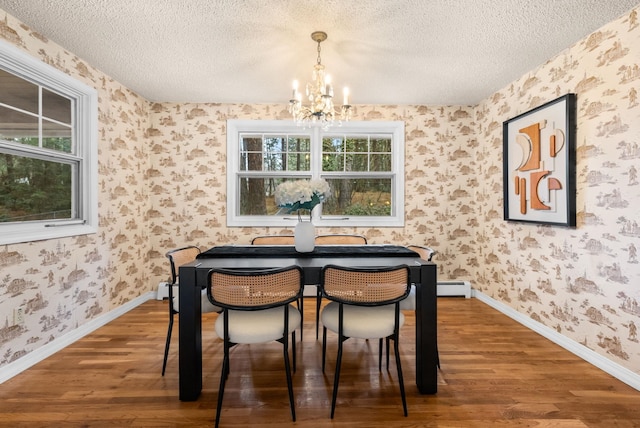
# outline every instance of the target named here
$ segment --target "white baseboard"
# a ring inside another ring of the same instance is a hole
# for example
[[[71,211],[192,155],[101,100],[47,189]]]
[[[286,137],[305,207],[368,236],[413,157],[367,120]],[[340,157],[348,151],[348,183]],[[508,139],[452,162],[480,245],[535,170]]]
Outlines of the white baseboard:
[[[476,290],[472,290],[472,296],[502,313],[553,342],[628,385],[640,391],[640,375],[624,367],[601,355],[579,343],[538,322],[508,306]]]
[[[0,384],[19,374],[41,361],[108,323],[145,302],[156,298],[156,292],[148,292],[103,315],[93,319],[70,332],[58,338],[27,354],[23,357],[2,367],[0,374]]]

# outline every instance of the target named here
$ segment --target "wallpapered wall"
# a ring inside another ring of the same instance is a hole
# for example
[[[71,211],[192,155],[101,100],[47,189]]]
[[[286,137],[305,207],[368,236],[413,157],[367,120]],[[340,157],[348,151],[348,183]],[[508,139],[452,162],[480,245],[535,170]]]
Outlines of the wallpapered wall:
[[[638,254],[640,239],[640,109],[638,95],[640,88],[640,28],[636,9],[595,32],[541,66],[492,96],[476,108],[477,138],[481,143],[475,158],[481,167],[477,179],[483,184],[474,197],[478,202],[476,214],[482,223],[474,232],[474,256],[481,264],[474,270],[473,283],[475,288],[637,373],[640,373],[640,347],[637,329],[640,325],[640,262]],[[504,223],[493,211],[502,205],[502,134],[501,125],[503,121],[569,92],[577,93],[576,173],[577,189],[577,229]]]
[[[98,148],[99,166],[99,230],[98,234],[4,246],[0,246],[0,367],[18,359],[49,342],[66,334],[93,319],[151,290],[149,266],[149,231],[144,219],[149,205],[147,178],[150,151],[148,141],[149,103],[54,43],[34,32],[11,16],[0,10],[0,39],[23,49],[31,55],[98,90],[99,124]],[[25,307],[25,323],[13,326],[13,309],[20,306]]]
[[[406,129],[406,223],[404,228],[356,228],[373,243],[427,244],[436,247],[439,279],[469,279],[475,288],[571,338],[640,375],[640,349],[635,328],[640,322],[640,267],[636,250],[639,233],[637,205],[640,198],[637,171],[640,113],[636,93],[640,85],[640,34],[634,9],[476,106],[356,106],[355,120],[404,120]],[[0,367],[154,287],[169,274],[164,251],[193,242],[204,248],[223,243],[248,243],[254,235],[283,232],[278,228],[226,228],[226,119],[288,119],[285,105],[246,105],[149,103],[8,16],[0,24],[0,37],[95,87],[100,94],[100,228],[99,235],[8,246],[0,250],[0,312],[7,321],[0,325]],[[570,91],[578,95],[578,227],[574,229],[503,222],[502,218],[502,122]],[[13,326],[10,311],[19,304],[29,305],[24,326]],[[319,229],[320,233],[354,229]]]

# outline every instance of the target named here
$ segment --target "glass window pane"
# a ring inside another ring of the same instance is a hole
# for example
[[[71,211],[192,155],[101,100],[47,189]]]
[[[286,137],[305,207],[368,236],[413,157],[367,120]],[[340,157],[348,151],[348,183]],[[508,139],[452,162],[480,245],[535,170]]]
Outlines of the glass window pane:
[[[391,154],[372,154],[370,157],[370,161],[369,170],[372,171],[391,171]]]
[[[263,171],[282,171],[286,164],[286,160],[287,154],[280,152],[275,153],[273,152],[266,152],[264,158],[264,164]]]
[[[67,153],[71,153],[71,138],[69,137],[66,138],[62,137],[52,137],[50,138],[43,138],[43,147],[49,149],[63,152]]]
[[[323,153],[333,153],[344,152],[344,142],[342,138],[338,137],[324,137],[323,140]]]
[[[71,100],[65,97],[63,97],[44,88],[42,90],[42,115],[47,118],[55,120],[71,126]]]
[[[391,153],[392,142],[390,138],[374,138],[370,140],[371,146],[371,152]]]
[[[354,154],[349,157],[352,163],[349,171],[356,171],[360,172],[364,171],[368,171],[368,154]]]
[[[346,144],[346,151],[349,152],[360,152],[360,153],[369,151],[368,141],[368,137],[357,137],[355,138],[351,138],[347,139]]]
[[[343,171],[344,167],[344,154],[323,154],[323,162],[322,171]]]
[[[243,138],[241,142],[240,163],[240,170],[245,171],[261,171],[263,166],[262,159],[263,159],[262,142],[262,138],[259,137],[255,138]]]
[[[58,219],[72,219],[72,183],[73,165],[26,157],[0,153],[0,222],[17,222]]]
[[[324,215],[365,216],[391,216],[391,196],[392,182],[391,178],[379,179],[361,178],[363,179],[327,179],[331,189],[330,197],[324,201],[322,211]]]
[[[0,106],[0,138],[7,140],[21,139],[27,137],[36,137],[35,144],[28,143],[28,144],[38,146],[37,142],[38,132],[38,117],[20,112],[15,110]]]
[[[288,142],[288,152],[310,152],[311,147],[311,143],[309,137],[289,137]]]
[[[269,137],[264,139],[264,151],[267,152],[281,153],[286,151],[286,141],[284,137]]]
[[[279,214],[280,208],[276,206],[274,195],[277,185],[286,180],[278,177],[268,178],[239,177],[240,215],[274,215]]]
[[[8,72],[4,70],[0,69],[0,102],[10,106],[36,114],[38,113],[38,86]]]
[[[310,158],[310,153],[290,153],[287,158],[287,171],[308,171],[311,169]]]

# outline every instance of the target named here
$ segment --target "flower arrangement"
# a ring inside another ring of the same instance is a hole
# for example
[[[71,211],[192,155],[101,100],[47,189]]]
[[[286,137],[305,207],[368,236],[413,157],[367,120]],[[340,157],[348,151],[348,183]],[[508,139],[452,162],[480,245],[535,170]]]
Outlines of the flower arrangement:
[[[286,181],[278,185],[275,192],[275,202],[281,208],[285,208],[290,213],[303,209],[309,210],[310,214],[314,207],[324,200],[330,193],[330,188],[327,182],[323,179],[317,179],[313,180],[308,180]]]

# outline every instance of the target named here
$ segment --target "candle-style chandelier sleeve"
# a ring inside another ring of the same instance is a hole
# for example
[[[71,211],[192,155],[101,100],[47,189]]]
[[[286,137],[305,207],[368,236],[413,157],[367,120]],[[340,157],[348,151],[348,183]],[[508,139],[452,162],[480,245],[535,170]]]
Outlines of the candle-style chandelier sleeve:
[[[327,39],[327,33],[320,31],[316,31],[311,34],[311,38],[317,43],[317,61],[314,67],[312,81],[306,84],[305,91],[305,101],[309,104],[303,104],[302,94],[299,90],[299,81],[293,80],[293,95],[289,102],[289,110],[297,124],[302,125],[305,127],[316,125],[320,126],[325,130],[334,124],[337,119],[339,125],[344,121],[349,121],[351,114],[351,106],[349,103],[349,90],[346,86],[343,90],[343,104],[337,111],[334,105],[333,99],[334,93],[331,77],[325,73],[325,68],[321,61],[321,43]]]

